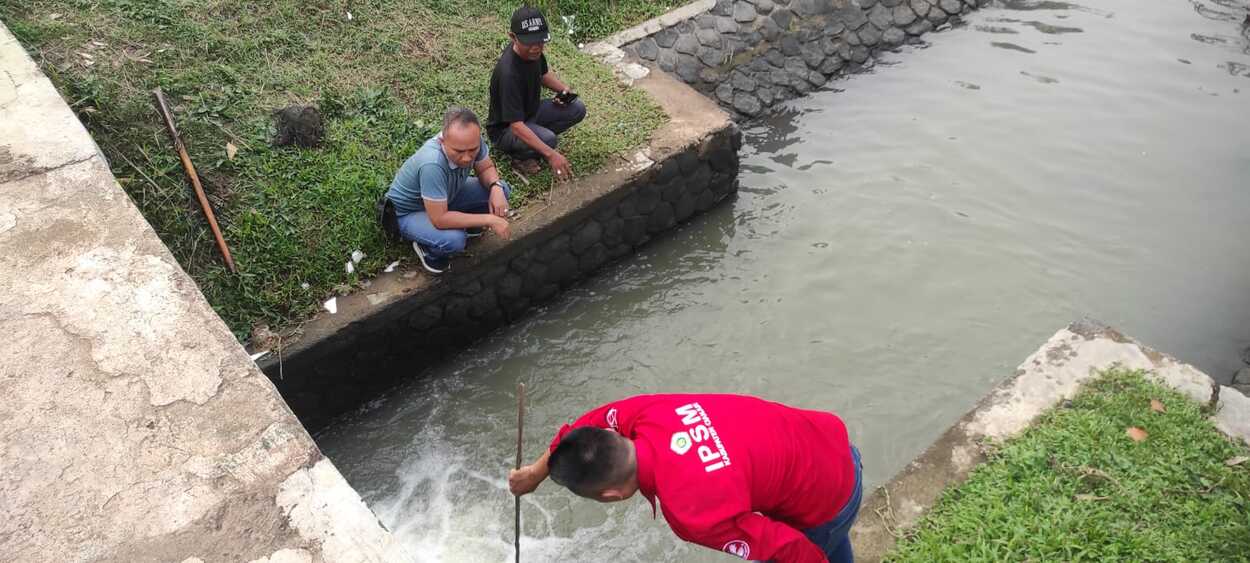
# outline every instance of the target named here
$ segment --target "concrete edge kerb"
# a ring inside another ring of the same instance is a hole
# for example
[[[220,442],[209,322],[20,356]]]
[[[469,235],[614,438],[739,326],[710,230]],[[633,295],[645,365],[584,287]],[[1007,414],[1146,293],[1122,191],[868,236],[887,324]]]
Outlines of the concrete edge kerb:
[[[0,112],[15,104],[25,110],[43,114],[44,120],[35,126],[15,115],[0,121],[0,157],[0,183],[18,180],[23,177],[98,158],[103,162],[107,162],[94,140],[65,104],[50,81],[30,58],[16,38],[4,25],[0,26]]]
[[[271,382],[260,372],[115,179],[93,138],[15,37],[0,23],[0,150],[0,333],[0,356],[7,359],[0,367],[0,420],[6,421],[0,459],[0,489],[0,561],[311,561],[357,563],[408,559],[291,413]]]
[[[674,9],[630,28],[623,30],[604,38],[600,42],[617,48],[648,36],[667,28],[675,26],[710,10],[715,6],[716,0],[697,0],[690,3]]]
[[[1234,388],[1222,385],[1219,390],[1217,409],[1213,419],[1216,427],[1226,434],[1232,436],[1241,437],[1245,442],[1250,443],[1250,398]]]
[[[897,537],[917,522],[947,488],[963,482],[974,468],[986,460],[984,444],[1013,438],[1031,425],[1041,414],[1075,395],[1081,385],[1101,371],[1114,366],[1145,370],[1151,379],[1176,390],[1197,402],[1214,406],[1210,421],[1226,435],[1250,445],[1250,398],[1229,387],[1221,387],[1205,373],[1146,346],[1099,322],[1084,319],[1057,332],[1017,368],[1015,375],[997,386],[925,451],[887,483],[877,488],[865,500],[851,538],[858,554],[865,561],[880,561],[893,547]]]

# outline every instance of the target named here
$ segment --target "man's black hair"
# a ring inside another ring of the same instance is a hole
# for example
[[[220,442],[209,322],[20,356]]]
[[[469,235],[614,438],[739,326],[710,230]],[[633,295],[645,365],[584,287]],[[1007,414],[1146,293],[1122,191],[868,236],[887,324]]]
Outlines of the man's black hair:
[[[570,431],[560,442],[548,459],[549,476],[554,481],[581,496],[593,496],[608,487],[624,483],[631,469],[630,449],[622,437],[612,431],[591,427],[581,427]]]
[[[448,108],[444,114],[443,121],[443,129],[446,130],[453,124],[464,126],[465,125],[476,125],[480,127],[480,123],[476,114],[471,110],[465,107],[457,106],[453,106]]]

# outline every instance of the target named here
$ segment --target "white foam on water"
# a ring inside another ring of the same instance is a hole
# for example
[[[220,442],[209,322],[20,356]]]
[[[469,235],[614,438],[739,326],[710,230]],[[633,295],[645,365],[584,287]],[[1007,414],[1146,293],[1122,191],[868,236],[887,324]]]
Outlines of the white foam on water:
[[[497,472],[473,460],[491,460],[471,452],[476,447],[460,448],[445,436],[442,428],[423,428],[410,446],[413,454],[404,461],[396,472],[397,489],[371,498],[369,504],[389,530],[419,562],[509,562],[514,560],[513,540],[514,497],[506,490],[506,466],[499,463]],[[602,505],[577,497],[551,484],[545,484],[537,493],[522,497],[522,558],[528,562],[557,561],[591,561],[642,562],[675,560],[692,550],[675,537],[660,516],[653,520],[650,505],[641,496],[615,505]]]

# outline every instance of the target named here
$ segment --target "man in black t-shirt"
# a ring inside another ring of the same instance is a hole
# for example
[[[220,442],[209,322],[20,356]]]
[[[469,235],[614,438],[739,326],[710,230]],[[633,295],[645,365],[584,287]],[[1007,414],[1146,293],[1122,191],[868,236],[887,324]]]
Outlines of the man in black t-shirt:
[[[524,6],[515,11],[511,18],[510,44],[501,55],[491,76],[489,113],[487,132],[495,149],[513,158],[515,167],[523,173],[532,174],[540,169],[539,158],[545,159],[560,180],[569,180],[573,173],[567,158],[557,150],[558,135],[582,121],[586,114],[586,106],[550,69],[543,53],[545,45],[550,39],[547,22],[542,13],[536,8]],[[552,100],[540,100],[543,86],[557,93]]]

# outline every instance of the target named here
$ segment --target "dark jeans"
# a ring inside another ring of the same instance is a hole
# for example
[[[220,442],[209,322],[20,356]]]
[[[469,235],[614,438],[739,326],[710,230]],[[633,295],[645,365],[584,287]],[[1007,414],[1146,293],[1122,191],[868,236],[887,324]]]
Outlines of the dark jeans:
[[[558,144],[558,135],[578,124],[585,118],[587,111],[583,102],[579,98],[570,104],[561,106],[550,100],[544,100],[533,118],[524,123],[544,143],[554,149]],[[518,160],[535,159],[539,158],[539,154],[513,133],[509,127],[505,127],[497,134],[492,136],[492,148]]]
[[[460,229],[438,229],[431,222],[427,212],[422,210],[398,216],[398,229],[403,239],[420,243],[427,253],[437,258],[445,258],[464,250],[467,239],[467,231]],[[477,177],[469,177],[453,199],[448,202],[448,210],[475,214],[488,213],[490,190],[482,186]],[[510,197],[510,187],[501,180],[505,195]]]
[[[808,538],[824,551],[830,563],[853,563],[854,559],[851,543],[849,537],[849,531],[857,516],[862,499],[862,464],[859,451],[852,445],[852,454],[855,461],[855,487],[851,498],[835,518],[824,524],[803,531]]]

